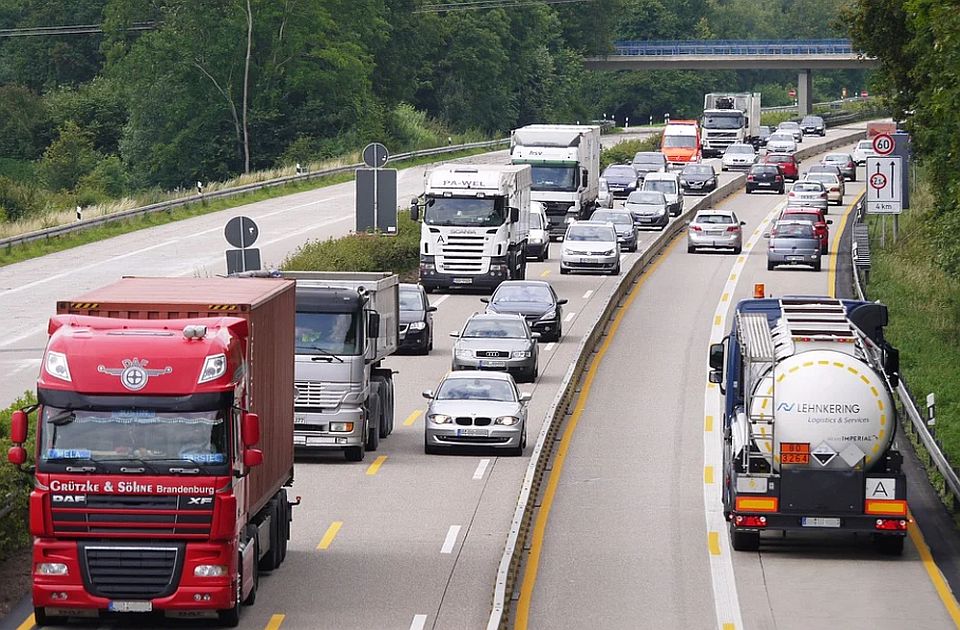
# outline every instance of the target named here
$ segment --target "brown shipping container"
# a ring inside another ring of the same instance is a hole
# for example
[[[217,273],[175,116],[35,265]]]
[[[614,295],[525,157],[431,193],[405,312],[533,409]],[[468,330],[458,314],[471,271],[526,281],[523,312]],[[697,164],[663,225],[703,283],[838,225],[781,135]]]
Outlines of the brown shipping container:
[[[251,471],[248,478],[247,511],[250,516],[263,507],[273,494],[293,478],[293,429],[295,281],[276,278],[124,278],[115,283],[57,304],[57,313],[133,319],[168,319],[231,316],[245,318],[249,323],[250,411],[257,413],[261,421],[261,439],[259,445],[264,455],[264,463]]]

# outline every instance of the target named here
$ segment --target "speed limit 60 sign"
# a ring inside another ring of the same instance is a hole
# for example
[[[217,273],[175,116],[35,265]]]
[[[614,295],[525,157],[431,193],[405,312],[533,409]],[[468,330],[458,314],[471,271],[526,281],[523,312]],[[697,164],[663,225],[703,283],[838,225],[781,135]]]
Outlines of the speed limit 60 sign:
[[[882,133],[875,136],[872,143],[873,150],[877,155],[884,156],[890,155],[895,150],[895,142],[892,136],[888,134]]]

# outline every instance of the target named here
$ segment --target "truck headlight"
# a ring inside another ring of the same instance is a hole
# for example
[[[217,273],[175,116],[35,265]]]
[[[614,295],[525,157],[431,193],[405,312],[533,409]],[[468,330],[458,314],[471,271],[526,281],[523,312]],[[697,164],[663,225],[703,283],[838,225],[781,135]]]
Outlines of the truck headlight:
[[[528,350],[523,350],[519,351],[512,351],[512,358],[528,358],[531,356],[531,352]]]
[[[43,575],[64,576],[68,574],[68,569],[66,564],[62,563],[38,563],[35,570],[36,574]]]
[[[227,567],[223,565],[217,565],[204,564],[198,565],[194,568],[194,577],[221,577],[227,574]]]
[[[452,422],[452,418],[449,416],[441,414],[433,414],[429,416],[429,420],[433,423],[438,424],[447,424]]]
[[[210,355],[205,359],[201,373],[198,380],[198,385],[215,380],[221,377],[225,374],[227,365],[225,354],[221,353],[216,355]]]
[[[52,351],[48,351],[46,355],[45,366],[45,371],[51,376],[68,382],[72,381],[66,355],[62,353]]]
[[[408,329],[418,331],[426,328],[426,323],[421,321],[417,321],[410,324]]]
[[[520,422],[520,418],[516,416],[503,416],[495,418],[495,424],[507,426],[511,426],[515,425]]]

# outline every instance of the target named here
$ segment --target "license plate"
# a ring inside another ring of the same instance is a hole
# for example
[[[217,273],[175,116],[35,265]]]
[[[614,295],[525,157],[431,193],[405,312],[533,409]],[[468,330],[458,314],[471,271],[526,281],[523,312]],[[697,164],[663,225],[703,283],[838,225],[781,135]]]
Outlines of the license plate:
[[[578,261],[582,264],[587,264],[591,263],[596,262],[596,259],[592,258],[588,258],[582,257]]]
[[[493,368],[502,368],[506,365],[505,361],[489,360],[480,360],[480,367]]]
[[[714,236],[718,236],[723,234],[724,232],[720,230],[708,230],[706,233],[709,235]]]
[[[841,518],[810,517],[801,517],[801,526],[806,527],[833,528],[839,528],[841,525]]]
[[[111,601],[108,606],[108,609],[113,612],[126,613],[137,613],[152,612],[152,602],[148,601]]]
[[[789,261],[803,261],[805,257],[801,256],[788,256],[785,258]]]
[[[462,429],[457,429],[457,436],[463,436],[486,437],[489,435],[489,430],[485,429],[469,428],[464,428]]]
[[[771,182],[758,182],[758,185],[761,186],[770,186],[771,184]]]
[[[472,284],[473,279],[471,278],[454,278],[453,281],[454,284]]]

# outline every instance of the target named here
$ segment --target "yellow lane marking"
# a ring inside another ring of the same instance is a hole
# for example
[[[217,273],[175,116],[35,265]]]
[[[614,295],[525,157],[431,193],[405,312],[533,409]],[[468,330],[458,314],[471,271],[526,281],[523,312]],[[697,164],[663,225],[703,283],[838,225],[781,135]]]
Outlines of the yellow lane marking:
[[[933,585],[951,618],[957,627],[960,628],[960,606],[940,570],[937,566],[916,522],[911,522],[908,527],[908,534],[918,551],[923,565]],[[908,512],[908,517],[913,521],[912,513]]]
[[[737,275],[736,273],[731,273],[729,279],[731,281],[736,281]],[[748,245],[749,247],[749,242]]]
[[[722,318],[720,315],[716,315],[714,321],[714,326],[720,326],[722,323]]]
[[[714,484],[714,466],[705,466],[704,471],[704,484]]]
[[[732,623],[724,623],[722,626],[722,630],[735,630],[736,626]]]
[[[278,630],[283,622],[285,618],[285,614],[273,614],[265,627],[265,630]]]
[[[411,426],[415,423],[418,418],[422,413],[422,410],[417,410],[413,412],[404,420],[403,425],[406,426]]]
[[[540,277],[545,277],[549,275],[550,274],[550,270],[548,269],[546,270],[544,270],[540,275]]]
[[[30,614],[15,630],[29,630],[35,627],[35,618],[34,614]]]
[[[366,474],[371,476],[376,475],[379,470],[383,464],[389,457],[385,455],[381,455],[376,458],[366,471]]]
[[[343,522],[341,521],[334,521],[328,528],[320,542],[317,546],[317,550],[324,550],[328,549],[342,526]]]
[[[718,556],[722,553],[721,552],[719,541],[719,533],[716,531],[709,531],[708,534],[708,548],[711,555]]]
[[[832,298],[836,297],[835,293],[837,269],[837,261],[840,248],[840,241],[850,214],[853,209],[865,193],[865,191],[861,191],[855,198],[852,203],[848,205],[840,219],[839,226],[835,226],[835,232],[830,249],[831,249],[827,278],[828,288],[828,295]]]
[[[515,630],[526,630],[528,626],[531,601],[537,577],[544,539],[550,512],[564,466],[566,456],[576,428],[586,406],[597,371],[612,341],[615,337],[623,318],[646,281],[653,273],[673,252],[682,241],[676,238],[671,245],[644,271],[630,292],[611,323],[608,332],[595,357],[587,371],[572,414],[565,427],[562,438],[556,453],[554,465],[549,476],[540,509],[535,520],[526,570],[522,581],[514,626]]]
[[[713,432],[713,425],[714,417],[711,415],[705,415],[705,432]]]
[[[723,295],[721,297],[721,302],[725,302],[729,300],[729,293],[723,293]]]
[[[746,258],[745,256],[739,256],[737,261],[738,263],[742,263],[745,262]]]

